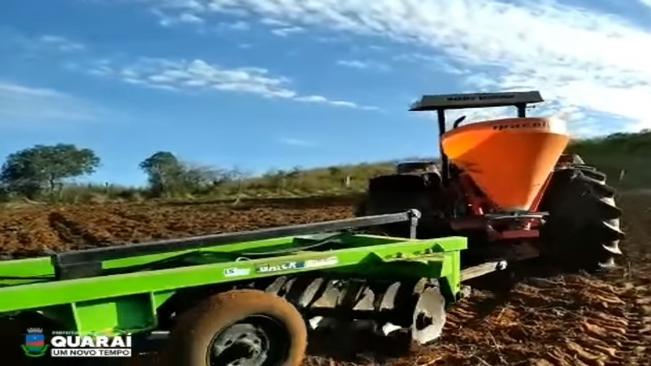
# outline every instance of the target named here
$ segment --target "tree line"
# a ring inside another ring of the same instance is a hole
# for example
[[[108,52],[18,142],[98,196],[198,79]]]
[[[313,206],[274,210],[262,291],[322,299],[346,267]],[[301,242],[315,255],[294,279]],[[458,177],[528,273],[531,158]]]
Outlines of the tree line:
[[[306,170],[298,167],[288,170],[271,170],[260,176],[251,176],[237,169],[224,170],[185,162],[170,152],[159,151],[144,159],[138,166],[147,174],[148,182],[146,189],[114,186],[108,183],[104,186],[94,185],[82,186],[71,184],[71,178],[92,174],[100,165],[101,160],[93,150],[69,144],[38,145],[9,154],[0,171],[0,200],[21,197],[35,198],[50,197],[62,200],[62,193],[71,193],[75,199],[82,195],[88,197],[96,193],[109,198],[130,199],[144,195],[148,197],[201,196],[211,195],[221,198],[296,196],[363,192],[367,187],[368,179],[378,175],[393,173],[396,161],[388,161],[370,164],[365,163],[317,168]],[[648,167],[651,150],[651,131],[646,130],[639,133],[620,133],[601,138],[574,141],[567,150],[579,154],[611,177],[620,177],[619,181],[612,182],[619,188],[633,189],[642,188],[648,189],[651,181],[651,171]],[[626,171],[626,176],[622,177],[621,171]]]
[[[38,145],[12,153],[6,159],[0,171],[0,201],[7,201],[15,198],[42,199],[64,202],[77,202],[102,201],[114,199],[131,200],[143,198],[180,198],[207,197],[237,199],[251,197],[294,197],[313,195],[343,194],[365,190],[368,178],[393,171],[393,163],[364,164],[308,169],[297,167],[288,170],[272,169],[259,176],[253,176],[239,169],[221,169],[206,165],[193,164],[182,160],[169,151],[158,151],[139,163],[139,168],[147,175],[147,187],[124,187],[111,184],[76,184],[73,179],[94,173],[101,164],[101,158],[91,149],[78,147],[72,144],[51,145]]]
[[[0,172],[0,194],[5,195],[23,196],[32,199],[45,195],[54,196],[59,195],[68,179],[93,174],[100,165],[101,160],[93,150],[86,148],[79,148],[72,144],[57,144],[55,145],[38,145],[12,153],[6,159]],[[242,174],[236,169],[225,171],[206,166],[193,165],[179,160],[172,152],[160,151],[153,154],[141,162],[139,166],[148,176],[148,194],[156,197],[169,196],[211,189],[226,182],[241,178]]]

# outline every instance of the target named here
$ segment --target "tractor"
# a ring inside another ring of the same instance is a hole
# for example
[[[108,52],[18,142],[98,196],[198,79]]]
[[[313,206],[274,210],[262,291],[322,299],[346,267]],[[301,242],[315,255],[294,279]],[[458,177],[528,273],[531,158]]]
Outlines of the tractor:
[[[615,205],[615,190],[606,184],[606,175],[584,162],[579,155],[564,153],[570,140],[565,122],[557,118],[526,117],[528,105],[544,102],[538,91],[519,92],[425,95],[411,106],[410,111],[436,111],[438,121],[440,161],[410,161],[398,165],[396,173],[373,178],[369,181],[367,195],[357,209],[359,216],[398,212],[413,208],[418,209],[423,215],[420,221],[419,237],[431,238],[449,235],[461,235],[469,238],[469,248],[464,254],[463,259],[465,266],[496,258],[512,261],[542,256],[563,264],[587,270],[601,270],[614,267],[616,257],[622,254],[618,244],[624,235],[620,228],[621,210]],[[510,106],[517,108],[517,118],[506,118],[467,123],[464,116],[456,119],[447,130],[446,110]],[[404,227],[387,225],[381,228],[386,234],[405,237]]]

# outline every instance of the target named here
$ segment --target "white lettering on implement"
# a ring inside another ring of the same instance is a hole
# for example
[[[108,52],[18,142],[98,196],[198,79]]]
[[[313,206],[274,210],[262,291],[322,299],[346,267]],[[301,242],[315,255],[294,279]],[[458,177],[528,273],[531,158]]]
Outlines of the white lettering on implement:
[[[241,268],[233,267],[235,268],[230,268],[224,269],[224,276],[227,277],[234,277],[245,276],[249,275],[251,271],[250,268]]]
[[[334,256],[331,256],[331,257],[316,259],[305,260],[305,268],[309,268],[324,267],[330,266],[338,264],[338,258]]]
[[[260,266],[256,268],[256,271],[260,273],[265,273],[283,271],[295,269],[299,268],[297,262],[286,262],[288,263],[274,264],[267,264]]]

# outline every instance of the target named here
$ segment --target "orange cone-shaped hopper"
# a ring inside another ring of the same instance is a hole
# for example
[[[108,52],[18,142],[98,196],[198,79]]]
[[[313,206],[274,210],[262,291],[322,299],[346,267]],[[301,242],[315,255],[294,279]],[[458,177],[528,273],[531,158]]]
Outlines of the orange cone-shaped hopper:
[[[511,118],[481,122],[460,127],[442,135],[442,146],[445,153],[454,164],[470,174],[473,180],[491,200],[503,210],[529,210],[537,195],[569,141],[565,122],[557,119],[535,118]]]

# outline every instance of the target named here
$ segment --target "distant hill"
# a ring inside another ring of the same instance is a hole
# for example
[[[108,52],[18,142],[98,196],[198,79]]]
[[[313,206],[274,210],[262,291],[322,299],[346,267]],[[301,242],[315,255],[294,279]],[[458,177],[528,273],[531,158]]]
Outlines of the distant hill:
[[[274,171],[259,177],[248,178],[238,183],[230,182],[216,189],[219,195],[229,196],[238,195],[245,197],[258,197],[324,195],[357,193],[365,191],[369,179],[379,175],[395,172],[396,161],[336,166],[304,170],[297,168],[290,171]],[[621,190],[642,189],[651,188],[651,130],[638,133],[619,133],[599,138],[571,141],[567,151],[580,154],[587,164],[595,166],[601,171],[607,174],[609,184]]]
[[[367,188],[368,180],[376,176],[393,173],[398,162],[412,160],[430,160],[414,158],[391,161],[334,166],[310,169],[274,170],[261,176],[229,179],[219,182],[202,190],[171,198],[188,199],[224,199],[229,200],[255,198],[355,195],[364,192]],[[621,191],[626,190],[651,189],[651,131],[643,131],[639,133],[619,133],[600,138],[572,141],[567,151],[577,153],[589,164],[595,166],[609,177],[608,183]],[[108,185],[73,185],[65,187],[57,201],[70,203],[91,202],[99,203],[113,200],[126,201],[147,199],[147,190],[143,188],[133,188]],[[0,193],[0,202],[4,200]]]
[[[616,133],[606,137],[575,141],[570,144],[568,150],[581,155],[587,164],[593,165],[608,175],[608,183],[622,190],[637,189],[651,189],[651,131],[645,130],[639,133]]]
[[[572,141],[567,150],[582,156],[586,163],[595,166],[601,171],[607,174],[609,184],[621,190],[642,189],[651,188],[651,131],[643,131],[639,133],[617,133],[604,137]],[[269,174],[262,177],[247,180],[246,187],[249,192],[261,189],[265,191],[273,191],[275,186],[278,193],[283,191],[295,194],[311,193],[318,194],[344,192],[360,192],[366,189],[368,179],[380,175],[394,172],[397,161],[369,163],[305,170],[298,170],[291,172],[283,172],[279,175]],[[346,178],[350,178],[346,186]]]

